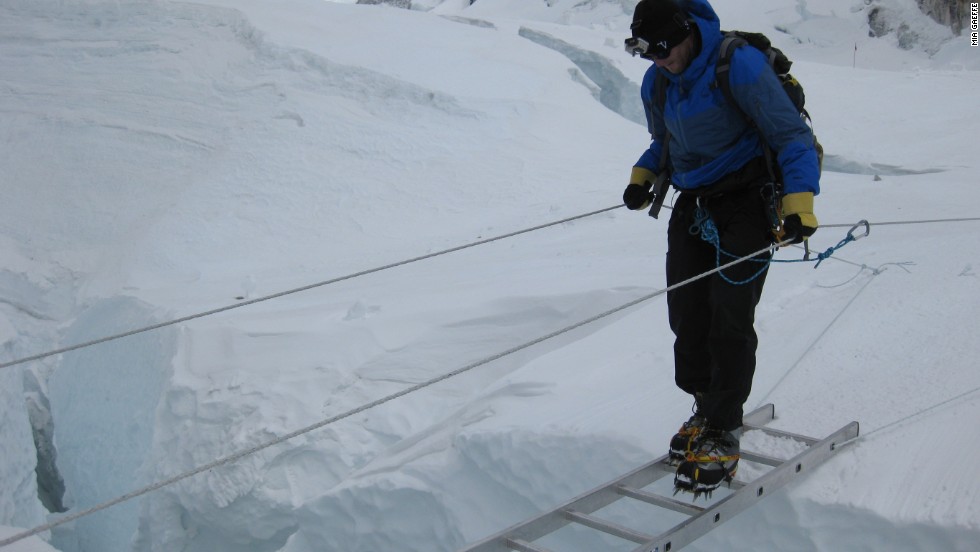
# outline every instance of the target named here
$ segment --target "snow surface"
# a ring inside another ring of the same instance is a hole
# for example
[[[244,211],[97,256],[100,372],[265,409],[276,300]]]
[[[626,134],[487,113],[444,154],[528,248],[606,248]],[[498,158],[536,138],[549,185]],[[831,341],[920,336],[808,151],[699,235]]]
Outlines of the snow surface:
[[[144,0],[0,0],[0,190],[0,362],[294,289],[618,204],[625,178],[649,138],[630,104],[647,63],[624,55],[621,47],[635,0],[424,0],[413,10],[317,0]],[[827,225],[812,240],[816,251],[832,246],[861,218],[872,221],[871,234],[820,265],[782,264],[772,268],[758,313],[759,368],[747,407],[775,403],[777,428],[820,437],[855,419],[863,434],[831,461],[695,542],[689,550],[863,551],[980,551],[980,484],[970,464],[980,455],[980,382],[976,314],[980,308],[980,244],[977,221],[884,225],[874,223],[976,217],[978,49],[914,11],[913,0],[880,1],[896,32],[870,39],[864,0],[727,0],[717,5],[725,27],[763,30],[791,55],[827,156],[816,215]],[[35,428],[43,462],[64,479],[67,514],[79,511],[484,360],[663,288],[664,222],[620,209],[0,371],[0,540],[51,520],[37,497]],[[661,297],[231,463],[3,548],[3,552],[227,551],[454,551],[658,457],[691,403],[672,383],[671,340]],[[574,533],[555,536],[559,550],[624,550],[621,543]],[[763,439],[760,446],[788,456],[793,446]],[[616,510],[616,520],[635,523],[641,514]]]

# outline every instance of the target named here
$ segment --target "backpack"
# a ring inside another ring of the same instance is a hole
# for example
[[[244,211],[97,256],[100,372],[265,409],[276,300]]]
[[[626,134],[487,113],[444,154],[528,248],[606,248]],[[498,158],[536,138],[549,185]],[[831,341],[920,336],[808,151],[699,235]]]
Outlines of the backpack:
[[[762,33],[739,31],[723,31],[724,36],[719,51],[715,73],[715,85],[720,87],[729,104],[735,107],[749,122],[751,126],[757,127],[737,104],[731,92],[730,73],[732,55],[736,48],[748,45],[762,52],[782,85],[783,89],[806,123],[812,128],[812,121],[805,107],[805,95],[803,87],[789,72],[793,62],[780,50],[772,46],[770,39]],[[774,204],[782,194],[782,182],[781,173],[772,148],[764,147],[765,156],[774,188],[770,193]],[[663,73],[658,73],[654,85],[655,100],[660,110],[665,109],[667,80]],[[814,134],[814,144],[818,158],[818,168],[822,173],[823,148]],[[665,167],[670,134],[668,129],[662,154],[660,166]],[[659,195],[655,189],[655,200],[659,199],[661,203],[666,190],[661,189]],[[651,210],[651,216],[656,216]],[[778,225],[778,220],[772,221]]]
[[[731,90],[729,73],[732,53],[736,48],[746,45],[751,46],[764,53],[781,84],[784,91],[808,126],[812,127],[812,120],[808,112],[805,108],[805,95],[803,87],[789,72],[793,62],[780,50],[772,46],[770,39],[763,34],[741,31],[725,31],[723,40],[719,49],[719,55],[716,65],[716,83],[721,89],[731,105],[738,107],[734,100]],[[818,157],[818,167],[822,172],[823,147],[814,135],[814,144]],[[767,151],[767,156],[771,155],[771,151]],[[773,169],[778,171],[777,165]]]

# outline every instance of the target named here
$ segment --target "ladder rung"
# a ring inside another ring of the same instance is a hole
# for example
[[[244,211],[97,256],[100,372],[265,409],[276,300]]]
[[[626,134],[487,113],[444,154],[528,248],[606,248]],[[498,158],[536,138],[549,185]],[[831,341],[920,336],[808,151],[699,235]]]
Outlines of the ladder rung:
[[[785,462],[784,460],[754,452],[742,450],[740,453],[740,458],[749,461],[768,465],[774,467],[778,466]]]
[[[819,439],[785,431],[772,428],[765,426],[746,423],[743,427],[743,431],[756,430],[762,431],[767,434],[773,436],[790,438],[804,443],[808,445],[812,445],[820,441]]]
[[[654,493],[625,486],[619,486],[616,490],[625,496],[653,505],[688,515],[696,515],[704,511],[704,508],[693,504],[680,501]]]
[[[572,510],[566,510],[563,513],[566,518],[572,521],[602,532],[641,544],[651,541],[654,536],[638,532],[621,525],[611,522],[586,514]]]
[[[550,552],[549,550],[538,546],[526,541],[518,539],[506,539],[506,545],[512,550],[519,552]]]

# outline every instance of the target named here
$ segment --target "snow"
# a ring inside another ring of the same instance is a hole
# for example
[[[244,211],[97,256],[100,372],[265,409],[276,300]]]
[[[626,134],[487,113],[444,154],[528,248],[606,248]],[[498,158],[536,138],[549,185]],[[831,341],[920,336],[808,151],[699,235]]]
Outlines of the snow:
[[[37,537],[29,537],[28,539],[22,540],[9,545],[4,548],[7,552],[57,552],[57,549],[53,548],[42,540]],[[21,532],[21,529],[10,527],[0,525],[0,538],[6,538],[11,537]]]
[[[629,102],[647,64],[621,51],[634,0],[424,0],[410,10],[318,0],[198,0],[192,1],[0,0],[0,137],[0,363],[320,283],[309,289],[33,362],[0,367],[0,540],[62,517],[41,506],[35,472],[40,447],[45,485],[63,477],[68,515],[338,416],[334,423],[1,549],[5,552],[457,550],[658,457],[691,406],[673,385],[671,343],[662,296],[527,347],[523,345],[663,289],[664,221],[619,209],[352,278],[342,277],[619,204],[627,173],[649,138]],[[698,550],[976,550],[980,537],[980,488],[967,463],[980,455],[980,390],[976,314],[980,308],[978,221],[913,224],[874,224],[976,217],[978,49],[914,11],[913,0],[880,1],[886,23],[913,33],[869,38],[865,1],[730,0],[716,5],[725,27],[763,30],[792,57],[827,158],[816,213],[825,226],[812,239],[816,252],[834,246],[860,218],[872,221],[871,233],[820,264],[779,264],[771,270],[757,315],[759,368],[747,407],[776,404],[775,428],[820,437],[856,419],[863,435],[822,466],[689,546]],[[564,532],[547,543],[559,550],[619,550],[615,541]],[[351,410],[466,366],[462,374],[348,417]],[[783,458],[799,444],[748,432],[744,439]],[[669,521],[621,508],[611,515],[652,532]]]

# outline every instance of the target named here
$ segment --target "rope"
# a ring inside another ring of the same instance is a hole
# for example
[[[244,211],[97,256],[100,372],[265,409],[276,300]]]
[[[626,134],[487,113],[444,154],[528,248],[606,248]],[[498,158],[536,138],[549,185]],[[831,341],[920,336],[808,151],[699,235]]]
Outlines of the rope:
[[[800,355],[794,363],[757,403],[759,405],[765,404],[772,394],[789,376],[802,362],[805,357],[809,354],[839,320],[865,290],[875,277],[884,272],[888,266],[897,266],[903,270],[909,272],[906,266],[909,263],[886,263],[876,268],[864,267],[872,271],[871,276],[828,324],[823,329],[810,344]]]
[[[871,431],[861,435],[857,439],[866,439],[875,434],[887,430],[905,422],[923,415],[950,404],[961,400],[980,391],[980,387],[976,387],[927,407],[886,424]]]
[[[640,298],[500,353],[429,380],[293,432],[144,487],[76,513],[65,516],[0,541],[0,548],[152,492],[207,471],[238,460],[305,434],[482,366],[627,309],[716,273],[723,277],[722,270],[746,261],[769,262],[753,258],[768,252],[770,256],[779,247],[790,245],[791,240],[786,240],[724,264],[716,268]],[[343,281],[538,230],[621,208],[623,204],[606,208],[429,254],[243,302],[71,346],[0,364],[1,369],[24,363],[173,325]],[[980,218],[959,218],[875,223],[882,225],[919,224],[976,221]],[[872,432],[878,432],[920,414],[976,392],[978,388],[891,423]],[[831,255],[836,249],[863,236],[853,237],[853,230],[863,224],[868,229],[867,220],[853,226],[847,237],[820,257],[818,263]],[[866,288],[867,282],[831,323],[831,326]],[[843,227],[848,225],[823,225],[824,228]],[[814,344],[827,332],[827,327],[817,339]],[[788,371],[773,389],[786,378]],[[875,270],[873,275],[879,274],[881,270]]]
[[[902,225],[925,224],[964,222],[975,222],[980,221],[980,217],[976,217],[972,218],[958,218],[936,219],[930,219],[906,221],[873,222],[872,225],[877,226]],[[850,227],[850,224],[821,224],[819,228],[843,228]]]
[[[869,236],[870,230],[870,224],[865,220],[863,220],[852,227],[841,241],[836,245],[828,249],[822,253],[818,254],[814,269],[818,268],[821,263],[828,258],[835,252],[844,246],[848,243],[855,241],[861,237]],[[862,225],[865,227],[865,232],[862,236],[854,237],[854,231]],[[805,258],[802,260],[797,260],[777,261],[780,262],[796,262],[809,260]]]
[[[876,269],[868,279],[848,302],[837,314],[823,329],[800,355],[794,363],[758,402],[759,405],[765,404],[770,395],[779,387],[802,362],[805,357],[809,354],[837,322],[865,290],[875,277],[883,271]]]
[[[351,279],[474,247],[565,223],[622,208],[624,205],[613,206],[486,239],[371,269],[250,300],[206,311],[117,334],[81,343],[6,362],[0,363],[0,370],[17,365],[100,344],[151,331],[274,299]],[[951,218],[924,220],[879,222],[874,225],[893,225],[980,221],[980,218]],[[847,227],[852,225],[844,224],[820,225],[825,228]],[[781,260],[775,262],[791,262]]]
[[[765,262],[767,267],[776,248],[791,244],[789,239],[722,265],[719,251],[718,266],[711,270],[523,344],[335,416],[242,451],[218,459],[212,462],[125,494],[113,499],[33,528],[0,541],[0,548],[144,495],[290,440],[482,366],[607,317],[716,273],[727,280],[722,271],[745,261]],[[146,332],[324,286],[512,237],[621,208],[623,204],[610,207],[478,241],[367,270],[207,311],[23,358],[0,364],[1,369]],[[871,435],[980,390],[977,388],[890,423],[866,435]],[[869,225],[867,221],[862,221],[852,228],[841,242],[819,255],[815,267],[841,247],[864,236],[853,236],[853,231],[863,224],[867,232]],[[880,225],[927,224],[953,222],[975,222],[980,218],[956,218],[908,221],[895,221],[874,223]],[[873,280],[869,280],[800,357],[804,357]],[[799,359],[765,396],[772,393],[798,364]],[[828,224],[822,228],[848,227],[844,224]],[[771,256],[765,260],[753,258],[768,252]],[[880,268],[873,271],[873,277],[881,273]],[[711,233],[709,229],[706,241],[711,241]],[[717,228],[713,237],[717,241]]]
[[[73,514],[62,517],[0,541],[0,548],[127,501],[136,498],[204,472],[241,459],[304,434],[308,433],[448,379],[454,377],[597,321],[704,278],[781,246],[788,244],[790,239],[780,243],[772,245],[716,268],[665,288],[651,293],[599,314],[484,359],[410,387],[346,412],[244,450],[147,486]]]
[[[736,281],[721,273],[719,275],[723,280],[732,285],[744,285],[754,280],[763,274],[773,262],[783,263],[806,262],[815,262],[814,268],[818,268],[821,263],[832,256],[835,252],[849,243],[870,234],[870,224],[865,219],[852,226],[845,237],[836,245],[818,254],[816,259],[810,259],[808,249],[804,259],[774,259],[771,255],[763,259],[749,259],[750,261],[762,264],[761,268],[754,274],[745,279]],[[716,265],[720,265],[722,255],[727,257],[736,258],[733,254],[726,251],[721,247],[719,233],[708,211],[698,206],[695,212],[695,221],[689,228],[689,234],[694,235],[700,234],[701,239],[716,247]],[[855,236],[854,231],[863,226],[865,231],[864,235]]]
[[[732,258],[736,257],[722,248],[720,242],[720,237],[716,226],[705,209],[698,207],[695,213],[695,220],[688,230],[691,235],[700,234],[701,239],[714,246],[716,251],[716,266],[721,265],[721,255]],[[772,250],[766,259],[757,259],[753,258],[748,260],[755,262],[762,263],[762,267],[753,275],[743,280],[737,281],[730,278],[719,271],[719,276],[726,282],[732,285],[744,285],[754,280],[767,270],[772,258]]]
[[[178,324],[286,296],[371,274],[489,243],[596,215],[624,207],[624,205],[614,206],[574,216],[529,228],[485,239],[433,253],[350,274],[332,279],[242,302],[143,327],[117,334],[6,362],[0,364],[1,369],[100,344]]]

